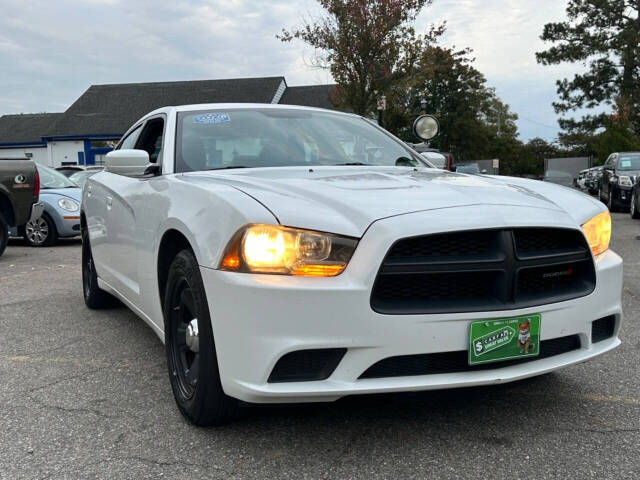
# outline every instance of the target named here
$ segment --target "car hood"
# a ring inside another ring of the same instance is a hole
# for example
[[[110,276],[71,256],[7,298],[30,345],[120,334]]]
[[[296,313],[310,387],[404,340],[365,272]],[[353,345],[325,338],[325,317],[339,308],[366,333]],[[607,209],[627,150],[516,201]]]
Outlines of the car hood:
[[[48,195],[52,195],[65,196],[70,198],[80,203],[82,198],[82,189],[74,187],[72,188],[66,188],[52,189],[48,188],[40,190],[40,196]]]
[[[418,169],[398,167],[290,167],[245,169],[185,174],[183,178],[199,183],[223,182],[246,193],[269,209],[282,225],[313,229],[360,237],[371,223],[380,219],[420,211],[475,205],[525,206],[558,212],[577,214],[577,222],[602,209],[602,205],[577,191],[533,180],[459,174],[437,169]]]

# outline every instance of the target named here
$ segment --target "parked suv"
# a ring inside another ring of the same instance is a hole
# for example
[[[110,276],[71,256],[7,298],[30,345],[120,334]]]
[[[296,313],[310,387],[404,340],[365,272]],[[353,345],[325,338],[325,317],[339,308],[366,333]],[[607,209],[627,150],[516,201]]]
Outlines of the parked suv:
[[[34,162],[25,158],[0,158],[0,256],[4,252],[8,238],[8,228],[13,227],[22,227],[31,219],[39,217],[43,211],[43,205],[38,203],[39,191],[39,177]]]
[[[600,200],[606,203],[610,211],[614,211],[619,208],[629,208],[632,191],[633,187],[636,182],[636,177],[640,175],[640,152],[620,152],[611,154],[606,161],[603,167],[602,179],[600,183],[599,196]]]

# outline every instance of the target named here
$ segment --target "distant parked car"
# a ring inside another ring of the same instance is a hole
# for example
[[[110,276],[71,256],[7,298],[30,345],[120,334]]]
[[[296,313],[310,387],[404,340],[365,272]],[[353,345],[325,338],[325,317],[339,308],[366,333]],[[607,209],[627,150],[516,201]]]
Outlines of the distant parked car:
[[[610,211],[614,211],[619,208],[626,208],[630,206],[632,190],[638,176],[640,176],[640,152],[622,152],[618,153],[612,153],[608,158],[603,167],[603,172],[600,184],[599,195],[600,200],[606,203]]]
[[[61,237],[72,237],[80,235],[80,218],[81,188],[62,174],[54,169],[49,167],[38,165],[37,168],[39,173],[41,185],[40,196],[40,202],[44,204],[44,212],[40,217],[29,220],[20,233],[28,244],[36,247],[53,245]]]
[[[67,177],[69,177],[75,173],[79,171],[84,171],[84,168],[80,166],[67,165],[55,168],[55,170]]]
[[[81,188],[83,187],[89,177],[98,173],[103,169],[101,168],[94,168],[90,170],[79,171],[70,176],[69,179],[76,184]]]
[[[429,147],[427,143],[421,143],[415,144],[409,143],[409,145],[416,151],[422,154],[429,153],[436,153],[445,157],[447,163],[442,167],[437,166],[440,168],[445,169],[450,171],[454,171],[454,158],[452,154],[447,152],[442,152],[437,149]]]
[[[579,172],[578,175],[575,180],[576,186],[581,189],[585,189],[586,187],[586,181],[589,170],[590,169],[584,169]]]
[[[600,167],[594,167],[588,170],[587,174],[585,178],[585,186],[588,192],[592,195],[596,195],[599,191],[600,179],[601,181],[603,167],[599,166]]]

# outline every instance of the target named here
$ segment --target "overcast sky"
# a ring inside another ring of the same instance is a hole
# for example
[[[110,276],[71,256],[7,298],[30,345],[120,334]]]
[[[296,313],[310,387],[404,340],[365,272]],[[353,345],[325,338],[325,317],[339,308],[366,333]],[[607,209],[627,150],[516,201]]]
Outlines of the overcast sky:
[[[64,111],[90,84],[227,78],[284,75],[289,85],[327,83],[333,81],[327,72],[308,67],[313,50],[300,43],[283,44],[274,38],[281,28],[295,26],[319,12],[314,0],[213,0],[203,1],[117,0],[0,0],[0,114]],[[559,0],[434,0],[434,4],[420,13],[417,28],[424,31],[430,23],[448,22],[448,31],[441,44],[474,48],[476,67],[486,75],[488,82],[520,117],[518,124],[523,141],[538,135],[550,141],[556,136],[558,127],[551,103],[556,97],[555,79],[574,74],[575,66],[543,67],[536,64],[534,53],[544,47],[539,39],[544,23],[563,19],[566,2]]]

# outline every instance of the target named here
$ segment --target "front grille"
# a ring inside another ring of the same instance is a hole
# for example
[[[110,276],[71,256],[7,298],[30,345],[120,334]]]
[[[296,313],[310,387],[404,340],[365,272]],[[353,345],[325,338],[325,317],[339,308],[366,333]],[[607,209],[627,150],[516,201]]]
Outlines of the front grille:
[[[396,377],[465,372],[480,370],[496,369],[551,357],[576,350],[580,348],[580,339],[578,335],[574,335],[541,341],[539,356],[472,366],[468,364],[468,351],[463,351],[410,355],[391,357],[381,360],[370,367],[358,378],[363,379]]]
[[[331,349],[316,349],[300,350],[288,353],[282,356],[275,365],[268,379],[268,383],[295,382],[325,380],[331,375],[342,359],[347,350],[346,348],[335,348]]]
[[[377,312],[386,314],[454,313],[522,308],[562,301],[587,295],[595,289],[595,271],[590,251],[583,234],[578,230],[539,228],[523,228],[519,229],[467,231],[422,236],[399,240],[389,250],[379,271],[371,296],[371,306]]]

